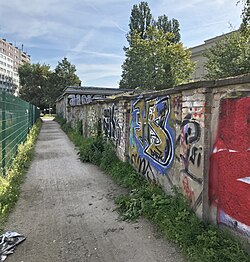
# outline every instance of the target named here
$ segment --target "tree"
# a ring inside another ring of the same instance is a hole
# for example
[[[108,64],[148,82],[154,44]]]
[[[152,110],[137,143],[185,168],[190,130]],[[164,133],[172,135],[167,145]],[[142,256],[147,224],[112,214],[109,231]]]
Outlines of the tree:
[[[171,87],[182,83],[186,81],[192,72],[194,67],[193,63],[190,60],[190,51],[184,48],[181,43],[173,43],[173,38],[176,36],[172,33],[166,33],[161,29],[159,29],[152,27],[147,30],[148,39],[142,39],[140,33],[134,33],[131,39],[133,44],[125,51],[126,59],[122,66],[123,71],[122,74],[122,78],[120,82],[120,88],[126,88],[155,89],[157,90]]]
[[[40,63],[32,64],[28,63],[24,63],[23,65],[19,67],[18,71],[19,75],[21,88],[20,89],[20,97],[25,100],[41,108],[47,107],[46,106],[46,89],[48,85],[51,73],[50,68],[50,66],[45,64],[41,65]]]
[[[129,27],[130,30],[127,36],[127,39],[130,45],[132,44],[131,42],[132,36],[136,33],[138,33],[142,39],[147,39],[147,32],[150,27],[155,27],[158,29],[162,29],[165,33],[170,32],[174,33],[175,37],[174,37],[170,40],[176,43],[180,41],[179,24],[178,20],[176,19],[169,20],[167,16],[163,15],[158,17],[157,22],[153,17],[150,8],[147,2],[141,2],[137,5],[133,5],[130,18]],[[126,47],[125,50],[126,52]]]
[[[246,37],[248,37],[250,34],[250,0],[242,0],[242,2],[244,5],[242,12],[241,18],[242,16],[242,22],[240,28],[241,34]],[[238,3],[240,2],[239,0]]]
[[[133,34],[138,33],[142,39],[146,39],[147,37],[147,31],[149,27],[153,25],[153,18],[151,12],[151,11],[147,2],[142,2],[137,5],[133,5],[133,7],[131,11],[130,21],[129,26],[130,30],[127,36],[127,39],[130,44]]]
[[[242,0],[242,1],[244,5],[242,12],[242,22],[243,26],[248,27],[250,26],[250,0]]]
[[[62,85],[64,87],[72,85],[80,86],[81,82],[79,78],[76,74],[76,67],[69,62],[65,56],[60,63],[59,61],[58,64],[55,69],[54,73],[55,73],[57,79],[57,83]]]
[[[129,47],[124,47],[125,54],[126,58],[122,66],[123,69],[120,84],[120,88],[130,87],[131,88],[153,88],[157,89],[166,88],[181,83],[189,77],[189,72],[191,72],[193,67],[190,61],[190,55],[188,51],[184,49],[180,41],[179,22],[175,19],[169,20],[166,15],[159,16],[157,20],[154,20],[147,2],[142,2],[137,5],[133,5],[131,13],[129,26],[130,30],[127,36]],[[179,63],[180,67],[176,67],[177,63]],[[181,61],[181,56],[185,60]]]
[[[249,36],[246,36],[239,31],[233,32],[232,33],[217,41],[214,46],[207,50],[205,57],[209,60],[205,63],[205,67],[207,71],[206,78],[209,79],[215,79],[243,74],[250,72],[250,53]]]
[[[155,27],[156,25],[157,29],[161,29],[165,32],[164,33],[172,32],[174,35],[174,36],[170,41],[174,43],[176,43],[180,42],[180,34],[179,23],[177,19],[175,19],[169,20],[167,16],[165,15],[161,16],[159,16],[157,22],[155,23]]]
[[[47,92],[48,96],[47,95],[47,100],[51,106],[54,106],[56,100],[62,93],[66,86],[77,86],[81,85],[81,82],[79,78],[76,74],[76,67],[69,62],[67,58],[63,58],[62,61],[58,62],[58,64],[55,69],[53,73],[51,74]]]
[[[244,5],[242,12],[242,22],[239,30],[226,35],[215,43],[215,45],[208,49],[204,56],[208,59],[205,65],[207,71],[206,78],[209,79],[215,79],[233,76],[250,73],[250,0],[238,0],[238,4],[241,1]]]
[[[79,78],[76,74],[76,67],[69,62],[65,57],[61,62],[59,62],[54,71],[51,71],[49,65],[34,64],[26,63],[20,66],[18,70],[20,79],[20,97],[29,102],[42,108],[54,107],[56,99],[60,96],[66,86],[71,86],[75,85],[80,86],[81,82]]]

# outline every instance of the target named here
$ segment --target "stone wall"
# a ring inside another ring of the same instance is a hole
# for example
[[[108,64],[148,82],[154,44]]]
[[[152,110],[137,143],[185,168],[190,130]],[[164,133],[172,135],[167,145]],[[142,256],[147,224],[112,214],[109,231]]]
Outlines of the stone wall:
[[[201,219],[222,223],[250,237],[250,104],[250,75],[235,78],[216,81],[203,81],[179,86],[172,89],[156,92],[150,92],[133,95],[120,95],[109,100],[96,102],[83,106],[67,108],[67,121],[74,125],[76,119],[82,120],[84,136],[91,136],[96,134],[98,125],[102,130],[103,134],[111,139],[116,147],[119,158],[124,161],[130,161],[135,168],[148,179],[162,185],[166,192],[170,194],[172,186],[177,186],[189,200],[192,208]]]

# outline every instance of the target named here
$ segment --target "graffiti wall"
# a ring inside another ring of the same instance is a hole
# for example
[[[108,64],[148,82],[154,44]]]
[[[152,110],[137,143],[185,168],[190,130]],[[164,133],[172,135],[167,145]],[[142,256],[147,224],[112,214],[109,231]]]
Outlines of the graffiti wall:
[[[58,113],[67,119],[67,123],[73,124],[82,119],[84,137],[96,135],[99,127],[103,135],[114,143],[118,157],[123,161],[128,161],[143,175],[150,181],[160,184],[168,193],[173,186],[177,186],[189,201],[192,208],[200,218],[226,225],[245,234],[250,237],[250,87],[250,75],[236,78],[214,81],[190,83],[168,90],[149,92],[137,91],[113,96],[106,99],[97,100],[93,101],[95,94],[91,97],[70,97],[66,93],[57,104]],[[97,96],[101,93],[98,89]]]
[[[205,115],[204,115],[206,103],[205,102],[205,95],[197,93],[198,94],[185,94],[184,92],[182,99],[183,100],[182,107],[182,120],[180,124],[180,135],[178,139],[180,142],[180,160],[181,164],[180,173],[180,185],[183,191],[183,193],[190,201],[192,207],[195,212],[200,216],[202,216],[202,201],[203,179],[203,170],[204,156],[203,152],[204,136],[204,131]]]
[[[110,139],[114,144],[116,147],[119,158],[124,161],[126,160],[126,141],[128,125],[127,118],[128,117],[127,110],[127,104],[122,101],[116,102],[118,103],[104,104],[102,107],[102,128],[104,135]]]
[[[104,95],[100,95],[80,94],[69,94],[67,98],[67,102],[68,106],[78,106],[91,103],[91,102],[105,98],[105,96]]]
[[[217,222],[225,224],[242,232],[250,236],[250,97],[244,97],[242,98],[234,98],[222,99],[220,103],[220,108],[218,122],[217,136],[214,144],[210,162],[209,195],[210,203],[217,208]]]
[[[120,145],[121,141],[122,123],[120,123],[119,115],[119,111],[117,107],[113,104],[112,105],[107,107],[103,109],[103,129],[105,136],[109,137],[110,139],[114,141],[116,145]]]
[[[174,130],[169,126],[170,106],[170,96],[163,96],[165,97],[147,98],[138,98],[132,102],[132,106],[130,128],[130,136],[129,141],[130,145],[129,152],[130,160],[139,171],[148,178],[152,180],[157,180],[158,174],[167,175],[167,170],[170,168],[174,158]]]
[[[176,185],[182,189],[183,193],[190,201],[192,208],[196,211],[199,216],[202,216],[202,190],[203,174],[202,170],[203,166],[203,143],[204,137],[203,133],[204,125],[205,96],[201,94],[185,95],[185,93],[171,96],[147,97],[148,98],[137,97],[131,104],[131,111],[129,136],[129,155],[131,163],[135,166],[137,170],[147,178],[166,187]]]

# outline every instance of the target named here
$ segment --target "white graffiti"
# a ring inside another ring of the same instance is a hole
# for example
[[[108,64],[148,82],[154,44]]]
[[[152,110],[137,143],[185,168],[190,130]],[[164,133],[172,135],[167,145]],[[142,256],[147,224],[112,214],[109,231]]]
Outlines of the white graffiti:
[[[68,105],[73,106],[77,106],[91,103],[92,101],[97,100],[103,99],[106,97],[102,95],[84,95],[76,94],[78,95],[73,94],[69,94],[71,95],[68,95]]]

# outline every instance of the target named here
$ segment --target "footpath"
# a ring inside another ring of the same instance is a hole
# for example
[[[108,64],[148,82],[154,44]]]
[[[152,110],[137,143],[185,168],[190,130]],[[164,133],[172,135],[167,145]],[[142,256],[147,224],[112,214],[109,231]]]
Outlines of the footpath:
[[[22,192],[14,210],[11,215],[5,229],[15,231],[24,235],[27,239],[16,248],[15,253],[7,257],[6,262],[79,262],[83,261],[96,262],[177,262],[186,261],[175,246],[162,238],[148,221],[141,219],[134,223],[128,223],[120,220],[118,214],[115,210],[114,198],[124,191],[118,186],[106,175],[93,165],[80,162],[77,155],[77,151],[56,122],[45,119],[35,149],[35,155],[22,188]]]

